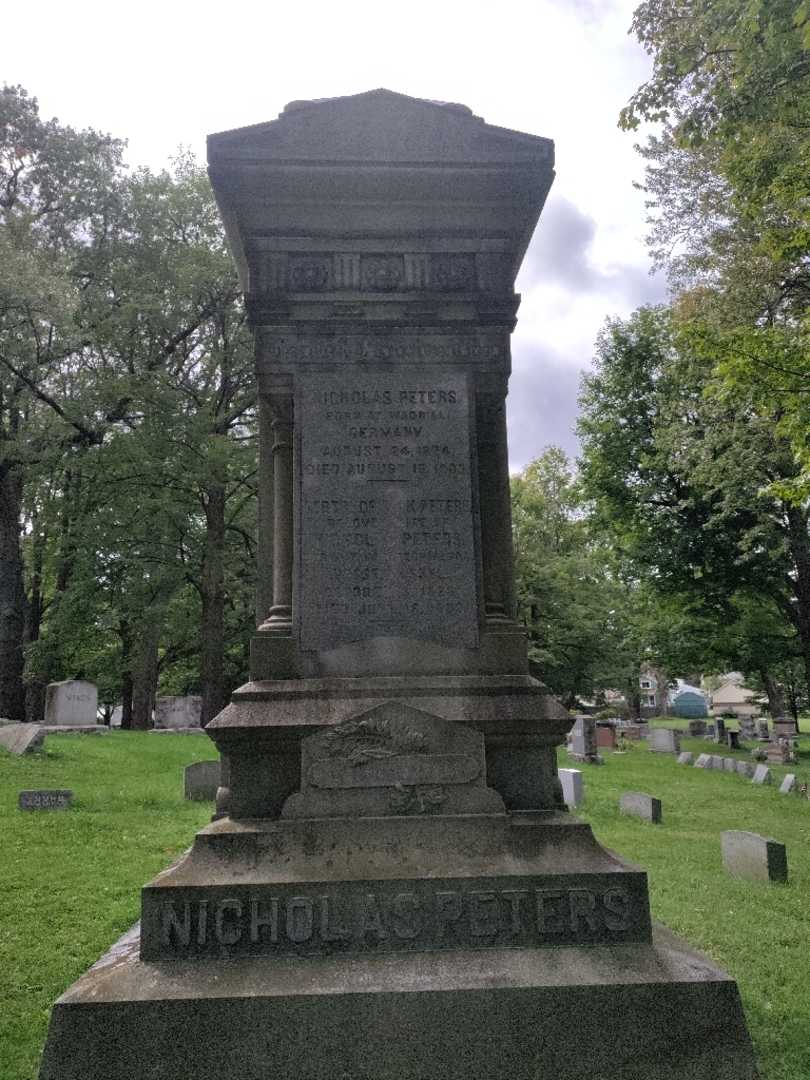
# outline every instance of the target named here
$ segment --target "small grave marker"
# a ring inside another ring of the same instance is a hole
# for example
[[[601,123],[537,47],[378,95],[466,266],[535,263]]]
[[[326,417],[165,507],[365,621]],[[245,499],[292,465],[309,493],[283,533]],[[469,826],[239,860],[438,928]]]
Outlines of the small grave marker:
[[[215,801],[221,777],[221,760],[207,760],[191,764],[184,769],[184,799],[189,800]]]
[[[584,800],[584,787],[583,778],[581,770],[576,769],[560,768],[558,772],[562,788],[563,798],[567,806],[579,806]]]
[[[695,762],[695,767],[703,769],[711,768],[711,756],[705,753],[700,754]]]
[[[681,752],[678,756],[677,760],[677,764],[684,765],[688,765],[692,763],[693,755],[691,752]]]
[[[725,771],[732,772],[736,772],[736,760],[733,758],[723,758],[723,767]]]
[[[796,778],[795,774],[789,774],[786,774],[780,786],[779,791],[782,794],[788,794],[794,791],[796,787]]]
[[[767,784],[768,786],[772,781],[770,770],[767,766],[761,764],[756,767],[753,777],[752,783],[759,785]]]
[[[65,810],[70,808],[73,796],[72,790],[66,789],[36,789],[19,791],[18,806],[20,810]]]
[[[735,763],[736,773],[750,779],[754,773],[754,766],[752,763],[742,760],[737,760]]]
[[[767,838],[754,833],[743,831],[726,831],[721,834],[721,847],[723,862],[727,871],[733,876],[755,881],[786,882],[788,877],[786,850],[785,845],[771,838]]]
[[[636,816],[651,823],[662,823],[662,803],[660,799],[644,793],[634,792],[626,792],[620,798],[620,812],[627,815]]]

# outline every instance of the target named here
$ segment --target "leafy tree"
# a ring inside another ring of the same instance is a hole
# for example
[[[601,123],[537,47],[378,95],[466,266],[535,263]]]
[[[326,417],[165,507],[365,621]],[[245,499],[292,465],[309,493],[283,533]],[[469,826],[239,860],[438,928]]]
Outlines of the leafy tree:
[[[713,619],[718,630],[740,619],[733,606],[742,594],[780,613],[810,674],[810,547],[807,510],[778,496],[779,483],[795,475],[796,463],[788,445],[775,431],[772,419],[764,416],[742,395],[720,397],[704,392],[711,370],[704,358],[691,352],[668,308],[638,310],[629,320],[612,320],[599,338],[595,373],[584,379],[580,431],[583,442],[581,473],[585,492],[593,501],[597,520],[639,577],[659,594],[699,604],[701,624]],[[779,662],[785,657],[781,645],[770,661]]]

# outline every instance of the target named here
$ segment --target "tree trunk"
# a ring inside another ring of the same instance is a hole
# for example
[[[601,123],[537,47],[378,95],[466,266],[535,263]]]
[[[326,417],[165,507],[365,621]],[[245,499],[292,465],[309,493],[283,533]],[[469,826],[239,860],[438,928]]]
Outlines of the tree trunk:
[[[121,705],[122,709],[121,722],[121,730],[132,730],[133,689],[132,656],[132,638],[129,625],[126,621],[122,621],[119,627],[119,635],[121,639],[122,647],[121,682]]]
[[[27,646],[39,640],[43,611],[43,569],[46,538],[35,511],[31,520],[31,563],[27,601],[25,608],[24,642]],[[26,720],[30,723],[43,723],[47,685],[47,679],[41,675],[29,671],[25,684],[25,710]]]
[[[795,623],[801,645],[806,681],[810,692],[810,535],[807,510],[791,505],[786,507],[790,548],[795,570],[795,576],[793,585],[796,602]]]
[[[18,721],[25,721],[25,693],[23,681],[24,654],[23,650],[25,615],[25,598],[20,540],[20,521],[22,494],[22,476],[20,470],[0,463],[0,717]]]
[[[206,531],[201,580],[201,594],[202,598],[200,676],[202,695],[202,707],[201,722],[204,727],[226,705],[228,696],[224,675],[224,562],[226,493],[224,484],[214,483],[208,486],[205,499]]]
[[[768,698],[768,709],[774,719],[785,716],[785,705],[784,696],[781,687],[766,669],[760,669],[760,676]]]
[[[141,632],[136,636],[133,652],[131,730],[147,730],[151,727],[157,687],[158,665],[158,645],[161,631],[162,619],[154,609],[147,609],[144,613]]]

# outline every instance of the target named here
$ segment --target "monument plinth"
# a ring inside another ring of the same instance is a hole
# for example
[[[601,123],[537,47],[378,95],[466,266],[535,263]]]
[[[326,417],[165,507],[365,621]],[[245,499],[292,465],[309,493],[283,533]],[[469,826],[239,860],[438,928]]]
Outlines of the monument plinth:
[[[41,1080],[268,1080],[349,1077],[353,1080],[550,1079],[754,1078],[754,1065],[735,984],[703,958],[651,923],[645,874],[600,848],[587,825],[566,814],[554,756],[572,722],[567,713],[528,672],[525,636],[515,621],[505,415],[517,272],[554,175],[550,141],[490,126],[462,106],[418,100],[381,90],[353,97],[289,104],[277,121],[209,137],[210,173],[254,326],[260,423],[260,555],[251,679],[206,729],[223,756],[216,820],[199,833],[190,854],[143,889],[141,931],[123,940],[56,1003]]]

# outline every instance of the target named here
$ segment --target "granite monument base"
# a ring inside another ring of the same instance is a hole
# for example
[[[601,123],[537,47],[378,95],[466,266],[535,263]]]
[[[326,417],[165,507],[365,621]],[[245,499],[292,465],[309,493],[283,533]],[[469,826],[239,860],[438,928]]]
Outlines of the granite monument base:
[[[652,944],[546,949],[502,949],[378,956],[141,962],[136,927],[55,1003],[39,1080],[367,1080],[640,1080],[755,1080],[757,1073],[735,983],[707,959],[658,926]]]

